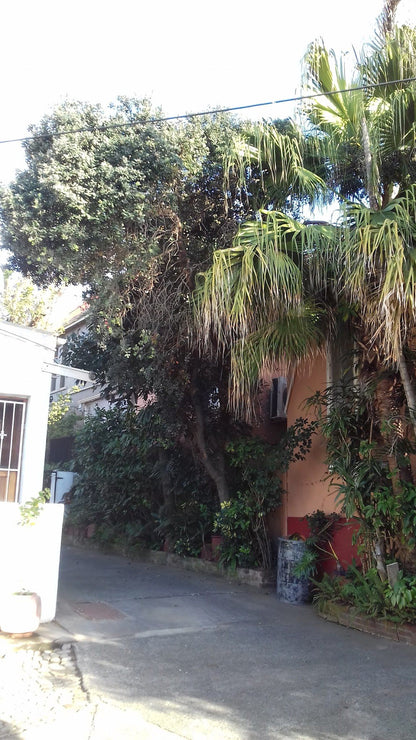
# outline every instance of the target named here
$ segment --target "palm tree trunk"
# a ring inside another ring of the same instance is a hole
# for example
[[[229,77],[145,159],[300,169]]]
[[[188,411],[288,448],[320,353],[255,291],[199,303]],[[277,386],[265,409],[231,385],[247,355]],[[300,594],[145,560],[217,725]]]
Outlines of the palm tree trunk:
[[[407,366],[406,360],[402,351],[398,363],[399,372],[405,395],[410,416],[416,438],[416,397]]]
[[[401,0],[385,0],[384,6],[381,14],[378,20],[378,26],[385,39],[387,35],[392,33],[394,27],[396,16],[396,11],[399,4]]]
[[[373,160],[371,149],[370,140],[368,131],[367,122],[364,114],[361,119],[361,135],[364,154],[365,174],[370,208],[373,210],[378,210],[379,206],[377,196],[374,185]]]

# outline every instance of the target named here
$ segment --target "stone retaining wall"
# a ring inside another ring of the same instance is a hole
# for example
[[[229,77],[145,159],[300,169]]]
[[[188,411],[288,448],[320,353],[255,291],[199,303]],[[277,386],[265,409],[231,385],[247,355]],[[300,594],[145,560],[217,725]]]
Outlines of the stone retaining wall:
[[[355,608],[331,602],[325,602],[319,606],[319,612],[320,616],[329,621],[337,623],[344,626],[396,641],[416,646],[416,625],[410,624],[400,624],[392,622],[388,620],[371,618],[359,612]]]
[[[238,582],[262,588],[276,585],[276,572],[272,570],[270,571],[259,568],[245,568],[227,569],[215,562],[192,557],[184,557],[171,553],[155,551],[147,551],[146,558],[153,562],[161,564],[168,564],[181,567],[192,571],[209,573],[213,575],[221,575]]]

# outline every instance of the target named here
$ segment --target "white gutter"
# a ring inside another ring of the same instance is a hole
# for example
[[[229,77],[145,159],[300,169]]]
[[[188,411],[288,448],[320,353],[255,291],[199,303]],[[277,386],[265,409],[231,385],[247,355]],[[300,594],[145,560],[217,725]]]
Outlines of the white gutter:
[[[42,371],[50,373],[55,375],[74,378],[78,380],[89,381],[94,381],[96,375],[92,372],[56,363],[44,362],[42,365]]]

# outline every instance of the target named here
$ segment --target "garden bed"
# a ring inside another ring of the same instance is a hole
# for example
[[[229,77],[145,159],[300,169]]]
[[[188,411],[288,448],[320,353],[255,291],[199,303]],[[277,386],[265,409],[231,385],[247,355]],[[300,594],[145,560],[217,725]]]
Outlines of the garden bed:
[[[416,646],[416,625],[405,623],[397,623],[389,620],[378,618],[372,618],[360,612],[355,608],[339,603],[327,601],[319,603],[318,612],[320,616],[329,621],[354,629],[396,641]]]

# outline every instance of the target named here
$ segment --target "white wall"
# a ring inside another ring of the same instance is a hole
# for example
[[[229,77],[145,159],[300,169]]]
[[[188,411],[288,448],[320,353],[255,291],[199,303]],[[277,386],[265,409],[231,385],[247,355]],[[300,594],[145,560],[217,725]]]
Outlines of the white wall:
[[[27,400],[26,413],[23,441],[23,451],[19,500],[23,502],[37,495],[43,487],[43,477],[51,376],[49,372],[42,372],[42,362],[53,362],[56,344],[56,337],[49,333],[0,321],[0,396],[9,396],[13,398]]]
[[[45,504],[33,523],[22,525],[21,520],[20,508],[19,504],[0,502],[0,562],[7,565],[0,570],[0,616],[2,599],[23,589],[37,593],[41,599],[41,622],[48,622],[54,620],[56,609],[60,556],[61,536],[64,508],[63,504]]]

